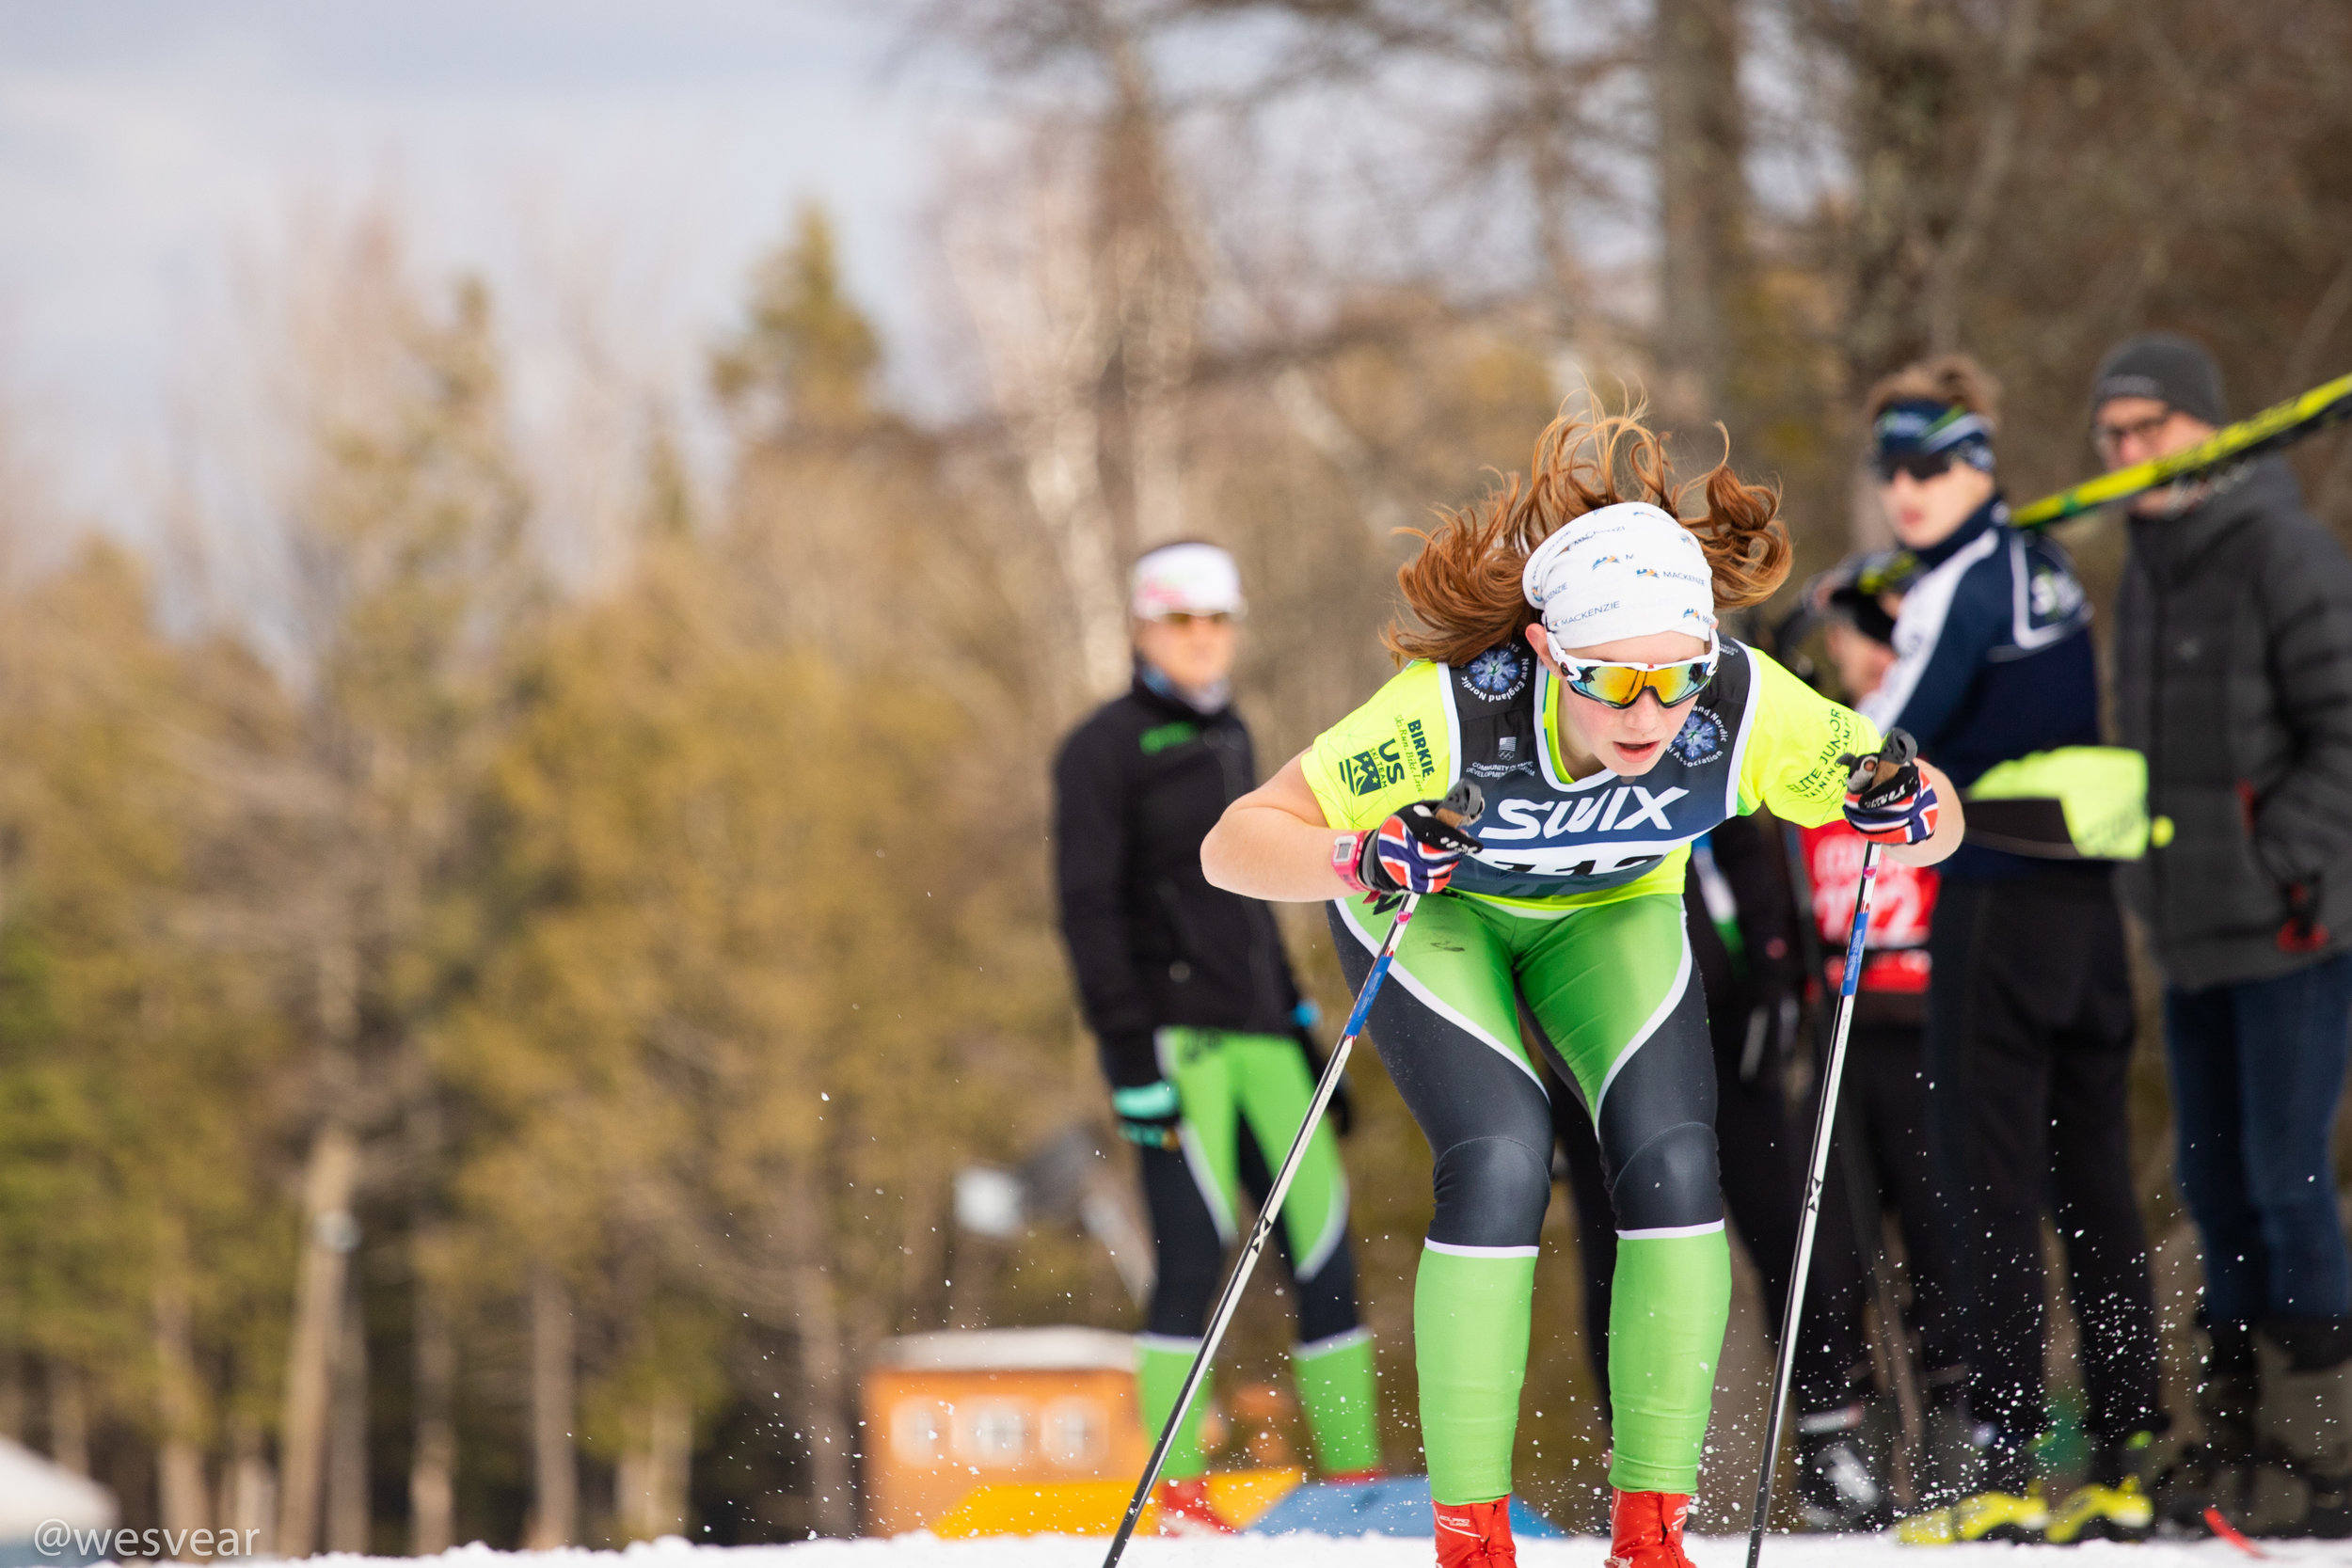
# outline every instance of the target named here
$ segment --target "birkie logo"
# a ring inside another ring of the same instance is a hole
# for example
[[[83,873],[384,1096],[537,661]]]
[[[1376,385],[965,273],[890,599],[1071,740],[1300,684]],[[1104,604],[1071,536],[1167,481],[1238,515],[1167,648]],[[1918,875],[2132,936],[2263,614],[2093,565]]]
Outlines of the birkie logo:
[[[1433,754],[1428,743],[1423,723],[1420,719],[1413,719],[1405,725],[1402,737],[1409,747],[1413,754],[1416,776],[1420,778],[1431,777],[1437,771]]]
[[[1475,656],[1463,670],[1463,678],[1475,693],[1492,701],[1505,701],[1517,696],[1524,688],[1529,673],[1529,661],[1510,646],[1501,646]]]
[[[1679,761],[1688,766],[1698,766],[1712,760],[1721,753],[1724,742],[1724,726],[1719,717],[1706,706],[1694,706],[1683,727],[1667,745],[1666,750]]]
[[[1369,749],[1344,760],[1341,766],[1344,783],[1354,795],[1368,796],[1404,782],[1406,769],[1397,743],[1392,740],[1381,744],[1376,750]]]

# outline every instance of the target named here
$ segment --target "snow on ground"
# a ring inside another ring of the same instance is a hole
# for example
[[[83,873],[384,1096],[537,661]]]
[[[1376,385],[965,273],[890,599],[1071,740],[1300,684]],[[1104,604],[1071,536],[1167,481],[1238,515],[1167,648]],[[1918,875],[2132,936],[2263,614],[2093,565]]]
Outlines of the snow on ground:
[[[1098,1568],[1108,1544],[1104,1538],[997,1537],[952,1541],[914,1534],[887,1540],[829,1541],[750,1547],[698,1547],[675,1538],[617,1552],[501,1553],[479,1545],[455,1549],[437,1560],[447,1568]],[[2217,1541],[2125,1545],[2098,1542],[2073,1547],[1983,1544],[1935,1549],[1903,1548],[1887,1537],[1857,1539],[1795,1535],[1768,1540],[1763,1560],[1768,1568],[2233,1568],[2250,1560],[2235,1548]],[[1243,1536],[1210,1540],[1137,1540],[1123,1560],[1139,1568],[1427,1568],[1434,1555],[1429,1541],[1369,1536],[1347,1540],[1305,1536]],[[1520,1561],[1528,1568],[1600,1568],[1608,1544],[1591,1537],[1519,1544]],[[2265,1557],[2288,1564],[2352,1561],[2344,1542],[2263,1543]],[[1689,1537],[1696,1568],[1742,1568],[1744,1536]],[[420,1560],[316,1559],[323,1568],[355,1568],[363,1563],[416,1568]]]

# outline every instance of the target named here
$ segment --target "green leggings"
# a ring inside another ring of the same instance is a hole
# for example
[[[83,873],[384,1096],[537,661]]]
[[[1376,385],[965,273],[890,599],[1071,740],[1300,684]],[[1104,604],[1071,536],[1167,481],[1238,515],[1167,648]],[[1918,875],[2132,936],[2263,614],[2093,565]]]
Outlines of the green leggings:
[[[1152,1217],[1158,1268],[1148,1330],[1138,1342],[1139,1384],[1144,1422],[1154,1434],[1166,1420],[1201,1338],[1208,1311],[1223,1275],[1225,1249],[1249,1217],[1241,1201],[1246,1190],[1262,1195],[1297,1132],[1313,1092],[1305,1056],[1296,1037],[1171,1026],[1157,1033],[1161,1069],[1179,1093],[1183,1116],[1180,1151],[1143,1150],[1144,1187]],[[1364,1472],[1380,1465],[1373,1340],[1358,1319],[1352,1255],[1347,1243],[1348,1191],[1335,1133],[1327,1121],[1311,1140],[1279,1216],[1276,1243],[1291,1266],[1299,1332],[1291,1365],[1321,1467],[1327,1475]],[[1206,1469],[1197,1433],[1209,1398],[1204,1385],[1170,1450],[1164,1474],[1184,1481]]]
[[[1693,1491],[1728,1311],[1730,1278],[1713,1131],[1715,1083],[1702,990],[1694,974],[1678,897],[1649,895],[1534,917],[1450,893],[1422,901],[1371,1016],[1369,1034],[1433,1149],[1436,1208],[1418,1275],[1414,1319],[1423,1440],[1435,1498],[1443,1504],[1489,1500],[1509,1492],[1518,1398],[1528,1353],[1534,1259],[1550,1188],[1551,1121],[1546,1087],[1520,1037],[1519,1005],[1534,1016],[1558,1080],[1573,1086],[1595,1123],[1618,1231],[1608,1354],[1614,1418],[1612,1483],[1625,1491]],[[1352,983],[1360,984],[1391,917],[1365,899],[1332,904],[1334,937]]]

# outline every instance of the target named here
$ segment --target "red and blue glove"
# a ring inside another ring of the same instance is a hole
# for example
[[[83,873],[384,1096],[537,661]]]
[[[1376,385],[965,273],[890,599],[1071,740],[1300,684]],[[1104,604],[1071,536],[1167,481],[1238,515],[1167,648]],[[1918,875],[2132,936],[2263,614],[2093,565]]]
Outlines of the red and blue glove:
[[[1375,829],[1341,835],[1333,842],[1333,865],[1343,880],[1359,893],[1379,895],[1430,895],[1444,891],[1461,856],[1479,847],[1478,840],[1438,816],[1441,809],[1453,810],[1447,800],[1409,803]]]
[[[1882,752],[1863,756],[1844,755],[1838,761],[1851,769],[1843,805],[1846,819],[1864,838],[1889,845],[1921,844],[1934,833],[1938,812],[1938,795],[1916,763],[1916,741],[1900,729],[1890,732]]]

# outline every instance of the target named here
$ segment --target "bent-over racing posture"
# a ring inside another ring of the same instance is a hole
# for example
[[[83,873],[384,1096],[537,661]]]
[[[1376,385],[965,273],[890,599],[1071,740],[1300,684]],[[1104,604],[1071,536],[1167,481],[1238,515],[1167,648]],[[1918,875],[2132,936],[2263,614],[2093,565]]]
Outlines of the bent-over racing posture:
[[[1435,1502],[1438,1562],[1452,1568],[1514,1564],[1506,1506],[1539,1233],[1549,1193],[1550,1108],[1531,1050],[1543,1052],[1596,1126],[1619,1238],[1611,1320],[1613,1565],[1686,1568],[1681,1531],[1697,1472],[1729,1305],[1730,1271],[1712,1126],[1716,1086],[1702,990],[1694,979],[1680,895],[1690,843],[1726,817],[1764,806],[1800,825],[1848,817],[1912,862],[1939,860],[1960,837],[1958,807],[1934,768],[1915,765],[1848,801],[1849,762],[1881,744],[1875,728],[1717,628],[1716,607],[1759,601],[1786,576],[1789,550],[1773,493],[1718,467],[1705,479],[1707,513],[1687,525],[1659,442],[1632,418],[1555,420],[1537,442],[1534,475],[1450,515],[1398,578],[1417,624],[1391,627],[1387,644],[1407,663],[1377,694],[1227,813],[1203,846],[1203,869],[1216,884],[1261,898],[1331,901],[1331,923],[1352,982],[1361,984],[1396,894],[1427,893],[1370,1018],[1382,1060],[1431,1144],[1437,1201],[1415,1287],[1415,1333],[1422,1433]],[[1489,802],[1468,838],[1428,829],[1423,806],[1468,776]],[[1538,1033],[1521,1038],[1522,1003]]]

